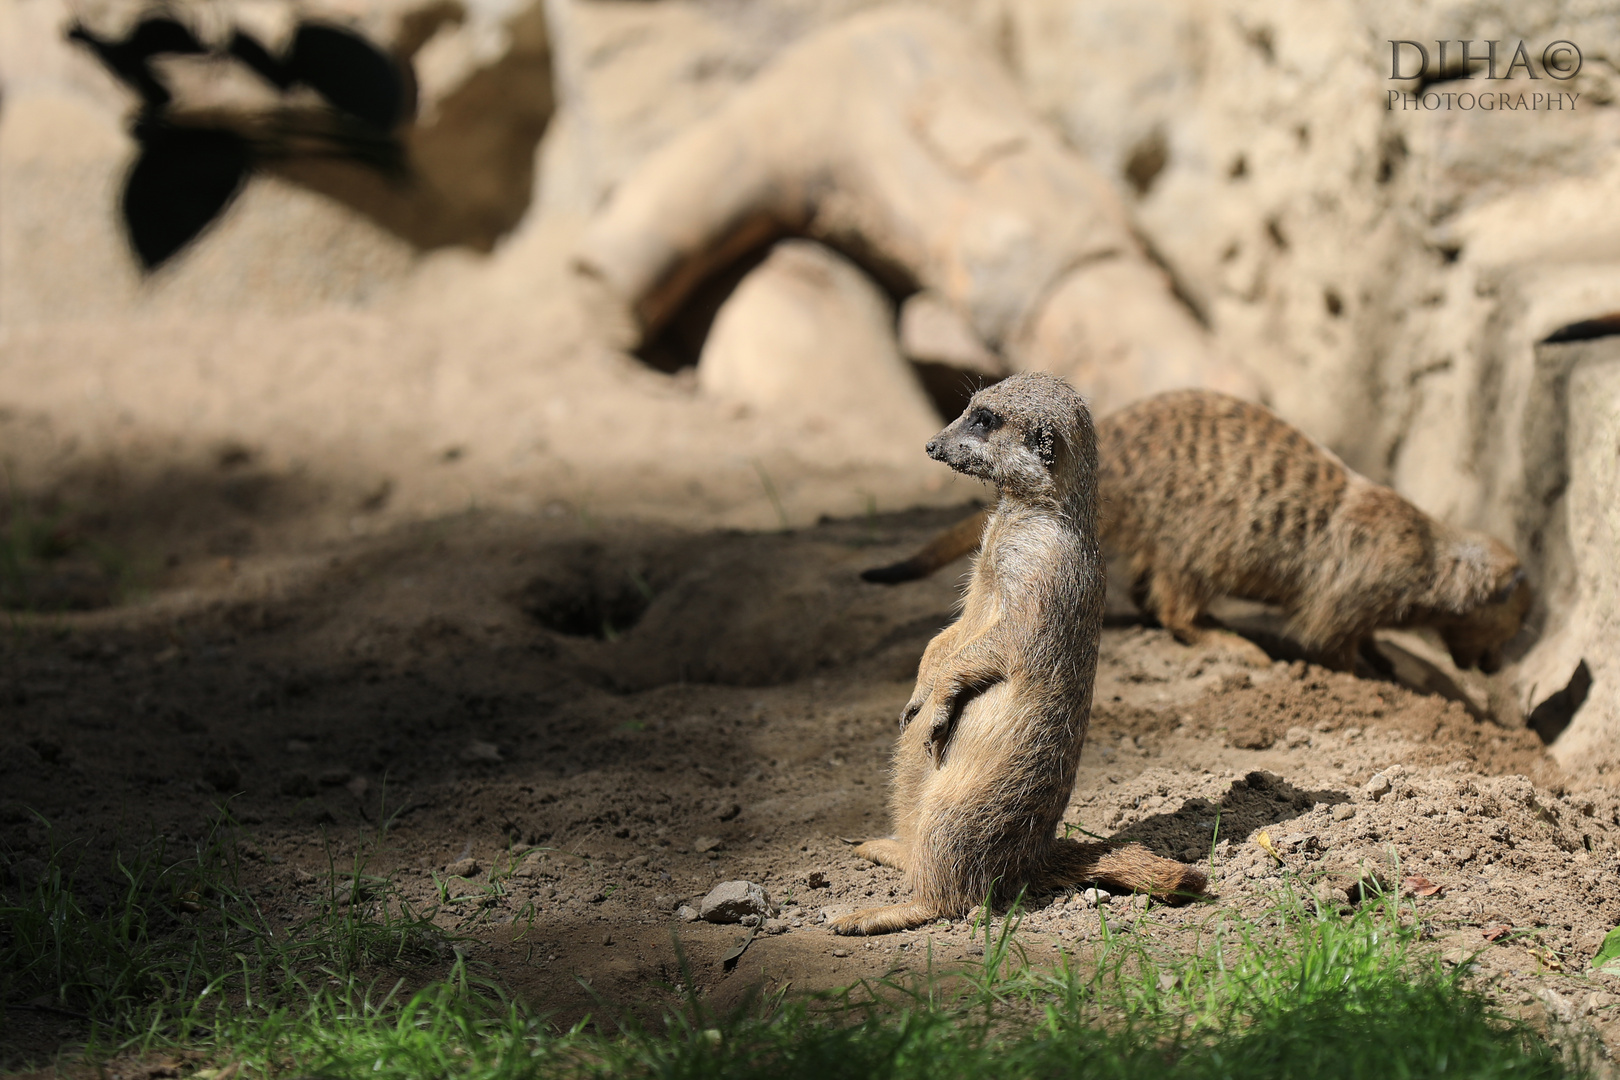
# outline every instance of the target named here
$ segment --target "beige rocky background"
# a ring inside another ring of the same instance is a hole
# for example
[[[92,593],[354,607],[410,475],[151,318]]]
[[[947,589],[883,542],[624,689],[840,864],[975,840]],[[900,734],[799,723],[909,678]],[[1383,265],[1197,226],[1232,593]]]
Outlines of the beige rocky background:
[[[1614,106],[1620,17],[1600,5],[1340,2],[1291,7],[1219,0],[956,0],[920,7],[800,0],[380,0],[298,5],[255,0],[182,6],[207,33],[241,22],[272,38],[311,12],[350,22],[398,51],[415,72],[420,113],[404,135],[418,181],[405,191],[333,162],[285,161],[257,175],[215,228],[150,279],[136,273],[111,211],[134,149],[125,129],[132,105],[100,67],[61,38],[71,14],[111,32],[134,16],[128,4],[0,0],[0,441],[11,508],[101,507],[182,521],[187,560],[292,551],[477,507],[533,516],[630,516],[692,526],[761,527],[967,500],[980,491],[906,451],[977,376],[1028,366],[1064,371],[1103,409],[1165,386],[1201,382],[1251,393],[1438,517],[1498,533],[1526,558],[1539,598],[1510,668],[1491,681],[1450,671],[1439,652],[1408,642],[1478,707],[1508,724],[1535,723],[1564,768],[1599,776],[1620,762],[1620,645],[1616,645],[1615,472],[1620,430],[1614,339],[1548,343],[1561,329],[1620,310],[1620,113]],[[1576,41],[1585,54],[1572,113],[1388,111],[1388,38]],[[263,106],[262,92],[223,65],[173,61],[168,69],[187,100],[245,110]],[[243,501],[282,509],[243,516]]]

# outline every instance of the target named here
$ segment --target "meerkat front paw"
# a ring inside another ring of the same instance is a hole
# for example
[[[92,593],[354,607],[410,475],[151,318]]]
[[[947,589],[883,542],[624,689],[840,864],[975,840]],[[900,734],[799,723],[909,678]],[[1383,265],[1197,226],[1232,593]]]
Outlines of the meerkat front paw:
[[[1270,666],[1273,660],[1260,646],[1232,631],[1222,628],[1202,630],[1198,644],[1207,651],[1226,655],[1238,663],[1248,667],[1262,669]]]
[[[923,709],[931,695],[931,688],[926,688],[919,686],[901,714],[899,726],[902,733],[909,727]]]
[[[955,726],[956,714],[951,702],[947,701],[933,711],[927,740],[925,744],[932,757],[936,769],[940,766]]]
[[[879,864],[905,871],[909,864],[909,853],[904,844],[896,838],[879,838],[867,841],[856,847],[854,855]]]
[[[937,916],[937,911],[926,905],[914,902],[866,909],[829,920],[828,926],[835,934],[846,936],[877,935],[916,927],[930,921]]]

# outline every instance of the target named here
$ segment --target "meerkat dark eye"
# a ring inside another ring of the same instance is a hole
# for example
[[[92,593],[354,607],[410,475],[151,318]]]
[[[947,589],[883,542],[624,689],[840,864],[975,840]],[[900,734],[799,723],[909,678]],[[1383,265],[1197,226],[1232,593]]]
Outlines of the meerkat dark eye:
[[[1003,426],[1004,420],[998,415],[985,407],[981,407],[974,410],[968,417],[967,433],[980,437],[984,437]]]

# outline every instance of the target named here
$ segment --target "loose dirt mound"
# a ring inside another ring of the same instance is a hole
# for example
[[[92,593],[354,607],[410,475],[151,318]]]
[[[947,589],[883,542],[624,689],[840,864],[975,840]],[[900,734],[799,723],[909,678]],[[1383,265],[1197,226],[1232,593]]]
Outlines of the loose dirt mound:
[[[327,548],[311,556],[246,559],[129,609],[14,621],[4,652],[0,828],[13,888],[40,873],[52,841],[86,845],[86,868],[115,840],[162,834],[183,847],[226,799],[245,829],[243,869],[265,911],[291,922],[328,896],[331,859],[343,875],[364,846],[370,873],[393,875],[404,898],[471,940],[470,956],[561,1019],[674,1002],[680,984],[727,1004],[758,983],[809,988],[972,954],[966,922],[868,941],[833,938],[823,915],[901,894],[901,875],[854,858],[848,842],[884,831],[886,759],[923,645],[951,617],[956,575],[893,590],[860,582],[856,572],[911,548],[952,515],[923,513],[824,524],[801,532],[687,534],[663,528],[472,515]],[[1280,660],[1261,668],[1217,649],[1190,649],[1116,614],[1104,634],[1093,724],[1068,820],[1072,827],[1212,863],[1221,905],[1254,905],[1287,882],[1345,905],[1417,873],[1442,887],[1418,903],[1440,929],[1506,979],[1579,968],[1620,915],[1620,804],[1606,794],[1567,791],[1532,735],[1476,721],[1455,702]],[[1078,944],[1100,933],[1102,916],[1152,934],[1197,928],[1212,908],[1149,909],[1125,897],[1100,912],[1071,897],[1034,897],[1025,926],[1032,950]],[[719,959],[743,934],[738,927],[679,922],[677,908],[734,878],[760,883],[782,907],[729,973]],[[1620,984],[1602,975],[1563,990],[1583,1002]],[[1264,829],[1291,876],[1253,840]],[[1514,927],[1491,946],[1481,931]]]

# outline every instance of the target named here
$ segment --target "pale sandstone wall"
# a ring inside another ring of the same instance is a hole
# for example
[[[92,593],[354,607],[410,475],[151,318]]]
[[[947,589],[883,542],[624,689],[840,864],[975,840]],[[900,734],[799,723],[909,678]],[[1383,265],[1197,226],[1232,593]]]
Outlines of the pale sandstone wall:
[[[1499,684],[1521,714],[1546,702],[1585,660],[1593,687],[1555,752],[1569,764],[1605,760],[1620,722],[1620,651],[1611,625],[1620,558],[1613,545],[1614,395],[1605,345],[1538,345],[1559,327],[1620,309],[1620,110],[1614,106],[1620,17],[1605,5],[1339,2],[1281,7],[1242,0],[959,0],[934,6],[993,73],[963,84],[941,117],[913,119],[965,147],[988,136],[974,111],[989,91],[996,123],[1031,124],[1058,171],[1097,178],[1083,211],[1136,235],[1112,245],[1128,258],[1006,289],[1012,303],[948,276],[918,281],[956,305],[970,330],[1011,364],[1063,366],[1108,402],[1154,387],[1104,376],[1152,370],[1155,349],[1179,364],[1191,353],[1258,377],[1256,389],[1287,417],[1440,517],[1498,533],[1522,552],[1542,595],[1520,661]],[[546,36],[558,109],[533,159],[533,202],[489,253],[427,252],[371,218],[289,179],[256,179],[219,227],[152,281],[138,279],[108,212],[130,157],[125,100],[99,67],[60,40],[62,10],[41,0],[3,0],[0,16],[0,405],[54,432],[49,447],[0,423],[12,459],[37,465],[124,446],[128,430],[182,458],[229,436],[262,445],[271,459],[343,475],[361,491],[392,480],[387,522],[478,502],[532,509],[556,502],[769,526],[776,519],[758,480],[766,467],[793,517],[965,497],[921,460],[846,465],[849,439],[781,429],[625,355],[641,331],[618,298],[573,274],[591,220],[667,149],[742,100],[793,49],[875,3],[564,0],[474,3],[422,44],[414,62],[429,120],[474,79]],[[1586,57],[1580,77],[1555,89],[1582,95],[1572,114],[1386,111],[1388,38],[1575,40]],[[388,41],[425,6],[379,1],[329,9]],[[283,6],[242,5],[268,36],[289,21]],[[110,3],[86,12],[114,25],[134,8]],[[438,464],[445,447],[466,447],[454,467]],[[1064,222],[1061,206],[1030,218]]]

